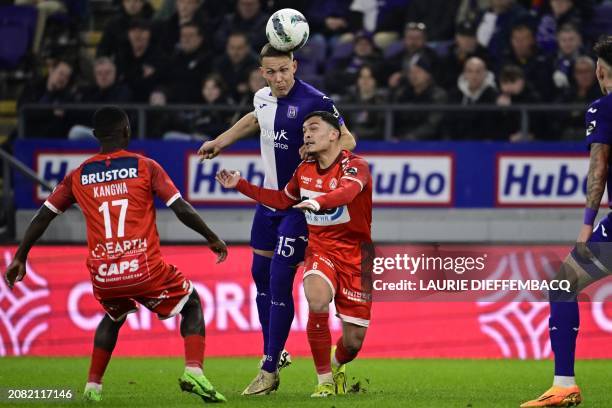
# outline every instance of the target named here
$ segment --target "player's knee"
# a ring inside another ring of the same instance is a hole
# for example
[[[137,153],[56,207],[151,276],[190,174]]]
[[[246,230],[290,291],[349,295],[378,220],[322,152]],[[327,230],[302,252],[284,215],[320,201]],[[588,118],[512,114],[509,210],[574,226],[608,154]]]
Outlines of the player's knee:
[[[343,344],[347,351],[352,354],[357,354],[361,350],[365,336],[360,333],[354,333],[348,336],[343,335]]]
[[[307,298],[310,313],[311,312],[318,313],[329,312],[329,300],[322,296],[315,296]]]

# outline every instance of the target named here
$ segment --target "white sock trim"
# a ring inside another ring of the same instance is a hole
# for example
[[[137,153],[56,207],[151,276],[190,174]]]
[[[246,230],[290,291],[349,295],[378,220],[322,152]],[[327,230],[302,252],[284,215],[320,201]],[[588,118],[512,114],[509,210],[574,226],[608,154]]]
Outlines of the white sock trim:
[[[87,382],[85,388],[86,391],[90,389],[94,389],[98,391],[101,391],[102,389],[102,384],[94,382]]]
[[[556,376],[555,374],[554,378],[553,385],[556,386],[567,388],[576,385],[575,378],[574,376]]]
[[[185,371],[193,375],[198,376],[203,375],[203,371],[202,368],[198,367],[190,366],[186,366],[185,369]]]
[[[318,382],[318,384],[331,383],[333,383],[333,377],[331,372],[327,372],[329,373],[317,374]]]

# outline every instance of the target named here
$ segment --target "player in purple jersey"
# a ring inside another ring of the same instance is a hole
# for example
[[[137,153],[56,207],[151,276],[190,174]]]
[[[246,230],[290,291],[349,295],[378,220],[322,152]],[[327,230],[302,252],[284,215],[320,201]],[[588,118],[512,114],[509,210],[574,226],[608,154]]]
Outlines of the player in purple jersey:
[[[590,162],[587,183],[587,195],[584,219],[575,247],[565,260],[556,279],[568,279],[572,284],[572,289],[569,293],[561,291],[553,291],[549,292],[550,304],[549,330],[552,349],[554,353],[555,369],[553,386],[538,398],[524,403],[520,407],[562,407],[579,405],[582,400],[581,392],[575,381],[574,368],[576,342],[579,326],[579,310],[577,300],[578,293],[588,285],[612,273],[612,212],[592,228],[606,187],[608,187],[609,204],[612,209],[612,182],[610,161],[611,157],[610,152],[612,144],[612,36],[600,40],[593,49],[598,57],[596,75],[604,96],[591,104],[588,108],[585,116],[587,144],[590,151]]]
[[[341,124],[341,149],[353,150],[356,144],[354,138],[345,125],[332,100],[310,85],[295,77],[297,63],[291,52],[281,52],[266,44],[260,52],[261,72],[268,85],[257,92],[254,97],[254,111],[247,114],[228,130],[214,140],[204,143],[197,153],[204,159],[211,159],[238,140],[259,131],[261,154],[265,172],[264,188],[283,189],[304,157],[302,124],[305,116],[314,111],[328,111],[338,118]],[[303,261],[308,238],[307,227],[302,211],[293,209],[279,211],[258,204],[253,221],[250,242],[253,249],[252,275],[257,288],[256,302],[263,335],[263,358],[260,372],[244,391],[243,395],[257,395],[268,394],[278,388],[279,382],[278,370],[290,362],[288,353],[283,349],[294,317],[294,307],[292,289],[297,265]]]

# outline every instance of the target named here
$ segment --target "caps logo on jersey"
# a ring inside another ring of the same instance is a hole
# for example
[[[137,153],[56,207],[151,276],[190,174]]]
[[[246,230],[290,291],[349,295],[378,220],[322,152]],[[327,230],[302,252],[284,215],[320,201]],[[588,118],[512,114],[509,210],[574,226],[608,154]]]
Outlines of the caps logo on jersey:
[[[292,118],[290,119],[296,118],[298,110],[298,108],[297,106],[289,105],[288,107],[287,116],[288,118]]]

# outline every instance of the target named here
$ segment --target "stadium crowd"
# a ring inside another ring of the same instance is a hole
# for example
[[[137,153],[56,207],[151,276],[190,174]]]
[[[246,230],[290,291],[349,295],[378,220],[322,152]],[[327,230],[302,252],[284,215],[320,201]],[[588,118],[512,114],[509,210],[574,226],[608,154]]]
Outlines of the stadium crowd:
[[[94,56],[86,57],[79,49],[79,26],[53,42],[36,34],[31,48],[41,55],[37,79],[28,82],[19,99],[19,105],[76,103],[115,104],[137,103],[158,106],[173,104],[199,104],[198,110],[173,111],[164,110],[148,113],[147,137],[213,138],[239,117],[235,112],[206,109],[218,105],[251,105],[254,92],[266,85],[258,69],[258,51],[266,43],[265,26],[272,11],[289,6],[305,13],[311,29],[309,43],[297,53],[298,77],[323,89],[339,104],[362,104],[364,108],[343,112],[349,127],[358,139],[382,140],[384,132],[384,112],[367,109],[376,104],[455,104],[474,107],[466,112],[422,111],[395,113],[393,136],[399,140],[583,140],[582,111],[530,113],[529,134],[521,132],[520,112],[509,110],[482,114],[476,105],[506,105],[540,103],[584,104],[601,96],[595,76],[595,61],[587,50],[605,29],[591,24],[602,1],[590,0],[261,0],[168,0],[156,2],[156,9],[147,0],[123,0],[115,4],[118,11],[105,22]],[[87,134],[91,113],[53,109],[28,112],[26,134],[41,137],[81,137]],[[34,4],[40,9],[46,3],[55,3],[54,13],[88,13],[87,8],[74,7],[71,1],[16,0],[15,4]],[[74,16],[65,19],[67,26],[80,19]],[[39,20],[50,14],[39,13]]]

